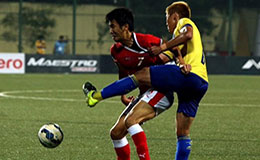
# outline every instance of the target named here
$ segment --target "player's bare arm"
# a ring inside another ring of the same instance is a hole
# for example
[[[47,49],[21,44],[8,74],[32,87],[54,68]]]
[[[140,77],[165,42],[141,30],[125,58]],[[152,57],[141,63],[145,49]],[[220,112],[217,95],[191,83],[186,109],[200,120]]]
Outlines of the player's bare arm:
[[[193,34],[193,30],[191,26],[185,26],[185,28],[184,28],[182,33],[175,38],[170,40],[170,41],[167,42],[162,44],[161,46],[152,46],[151,49],[152,54],[156,55],[162,52],[163,51],[164,51],[177,46],[185,43],[189,40],[192,39]]]
[[[135,99],[134,96],[128,96],[127,98],[127,95],[122,95],[121,98],[121,102],[126,106],[132,101]]]
[[[184,56],[178,47],[174,47],[174,48],[170,50],[174,53],[174,55],[176,58],[176,60],[179,65],[181,69],[182,73],[186,74],[190,73],[191,69],[192,68],[190,64],[186,64],[183,59]]]

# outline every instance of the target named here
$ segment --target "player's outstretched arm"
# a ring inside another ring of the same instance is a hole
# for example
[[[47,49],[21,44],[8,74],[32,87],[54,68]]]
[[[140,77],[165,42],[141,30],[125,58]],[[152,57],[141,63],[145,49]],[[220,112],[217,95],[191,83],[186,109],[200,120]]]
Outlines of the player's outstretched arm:
[[[182,33],[173,39],[172,39],[169,41],[159,46],[152,46],[150,50],[152,54],[156,55],[162,52],[163,51],[164,51],[177,46],[185,43],[189,40],[192,39],[193,35],[193,30],[191,26],[186,26],[186,30],[185,28]]]

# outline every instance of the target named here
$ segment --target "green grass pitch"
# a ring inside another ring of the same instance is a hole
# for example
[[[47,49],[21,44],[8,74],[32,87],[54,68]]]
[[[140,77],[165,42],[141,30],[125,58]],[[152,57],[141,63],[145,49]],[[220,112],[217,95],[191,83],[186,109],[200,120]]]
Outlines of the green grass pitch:
[[[85,105],[83,93],[81,87],[85,80],[89,80],[95,84],[97,88],[101,88],[107,84],[117,79],[117,75],[113,74],[27,74],[25,75],[0,75],[0,160],[47,160],[51,159],[62,160],[111,160],[116,159],[115,155],[109,135],[109,131],[117,119],[124,107],[120,102],[120,98],[116,97],[102,102],[93,108],[89,108]],[[193,124],[191,134],[193,142],[190,160],[260,160],[260,76],[231,76],[209,75],[210,84],[209,89],[200,106],[196,119]],[[167,111],[161,115],[143,125],[145,131],[148,139],[148,143],[152,160],[167,160],[174,159],[176,145],[175,128],[175,117],[177,98],[175,98],[175,104]],[[64,134],[64,139],[60,146],[54,149],[47,149],[40,144],[37,135],[39,128],[44,124],[50,122],[54,122],[59,124],[63,130]],[[138,159],[135,153],[135,148],[129,135],[128,138],[131,148],[131,156],[133,160]],[[131,94],[137,94],[137,91]]]

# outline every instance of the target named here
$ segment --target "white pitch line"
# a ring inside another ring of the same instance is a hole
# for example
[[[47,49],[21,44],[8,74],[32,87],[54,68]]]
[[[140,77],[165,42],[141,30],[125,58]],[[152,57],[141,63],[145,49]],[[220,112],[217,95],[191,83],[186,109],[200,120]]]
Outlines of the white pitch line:
[[[226,107],[250,107],[254,108],[255,107],[259,107],[260,109],[260,105],[252,104],[227,104],[213,103],[201,103],[200,106],[211,106]]]
[[[72,102],[79,101],[84,101],[81,99],[71,99],[65,98],[67,99],[61,98],[56,98],[40,97],[29,97],[21,96],[5,95],[1,95],[0,93],[0,96],[7,98],[18,99],[22,99],[37,100],[52,101],[68,101]]]
[[[10,91],[0,92],[0,97],[15,99],[22,99],[35,100],[52,101],[58,101],[75,102],[83,102],[85,101],[84,98],[79,99],[63,98],[58,98],[40,97],[31,97],[33,96],[26,97],[28,96],[11,95],[9,94],[26,93],[38,93],[55,92],[79,92],[79,90],[22,90],[18,91]],[[118,101],[117,101],[110,100],[105,102],[112,103],[121,103]]]
[[[79,90],[21,90],[19,91],[10,91],[0,92],[0,97],[6,98],[17,99],[23,99],[36,100],[53,101],[57,101],[76,102],[83,102],[85,101],[84,98],[79,99],[63,98],[58,98],[40,97],[34,97],[30,96],[30,97],[15,95],[11,95],[9,94],[26,93],[37,93],[56,92],[79,92]],[[204,106],[213,107],[217,106],[220,107],[250,107],[254,108],[259,107],[260,109],[260,105],[252,104],[230,104],[212,103],[201,103],[200,106]],[[105,103],[121,103],[120,100],[106,100],[102,102]],[[175,102],[174,104],[176,104]]]
[[[1,93],[8,94],[24,93],[46,93],[51,92],[49,93],[56,92],[79,92],[79,90],[18,90],[14,91],[10,91],[0,92],[0,94],[1,96]]]

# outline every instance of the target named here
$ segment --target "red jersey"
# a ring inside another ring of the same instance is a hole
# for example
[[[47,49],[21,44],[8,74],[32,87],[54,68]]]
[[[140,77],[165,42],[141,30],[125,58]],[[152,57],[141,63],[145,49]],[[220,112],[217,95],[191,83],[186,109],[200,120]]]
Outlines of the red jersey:
[[[115,63],[118,65],[119,69],[119,78],[122,78],[132,74],[141,69],[144,67],[147,67],[152,65],[161,64],[163,63],[161,59],[157,56],[150,55],[148,52],[148,48],[155,45],[158,46],[162,43],[162,39],[159,38],[149,34],[145,34],[137,33],[133,32],[132,37],[133,35],[133,44],[130,48],[120,43],[119,42],[112,45],[111,50],[111,55],[113,58]],[[142,94],[147,89],[149,88],[145,88],[141,87],[140,90]]]

